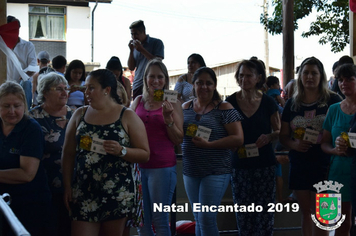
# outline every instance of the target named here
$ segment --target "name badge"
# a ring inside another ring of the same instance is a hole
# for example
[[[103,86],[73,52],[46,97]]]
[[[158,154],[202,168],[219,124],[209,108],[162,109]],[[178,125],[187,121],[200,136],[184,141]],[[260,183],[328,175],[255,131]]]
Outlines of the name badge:
[[[209,128],[202,126],[198,126],[196,134],[196,136],[200,137],[207,141],[209,141],[210,135],[212,130]]]
[[[356,133],[349,133],[351,132],[348,133],[350,145],[352,148],[356,148]]]
[[[165,100],[171,103],[177,103],[178,93],[178,91],[172,90],[164,90],[163,100]]]
[[[308,141],[314,144],[316,144],[318,139],[319,133],[320,132],[310,129],[306,128],[303,139],[304,141]]]
[[[260,156],[259,155],[259,151],[255,143],[253,144],[246,144],[245,146],[246,152],[246,156],[247,158],[252,157]]]
[[[108,153],[106,153],[104,148],[103,145],[104,140],[102,139],[98,139],[100,138],[93,137],[92,142],[92,143],[90,151],[95,152],[97,153],[106,155]]]

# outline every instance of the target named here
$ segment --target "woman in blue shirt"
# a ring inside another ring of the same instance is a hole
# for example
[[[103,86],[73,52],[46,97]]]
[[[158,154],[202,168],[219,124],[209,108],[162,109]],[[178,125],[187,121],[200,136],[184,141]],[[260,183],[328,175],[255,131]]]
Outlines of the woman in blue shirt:
[[[33,119],[28,117],[25,113],[27,109],[25,95],[23,90],[19,84],[12,82],[6,82],[0,86],[0,120],[1,124],[0,139],[0,194],[9,193],[12,201],[10,207],[14,213],[31,235],[47,235],[46,226],[48,225],[50,200],[50,192],[47,183],[47,179],[41,161],[43,154],[44,140],[41,128],[37,122]],[[8,227],[3,235],[11,235]]]

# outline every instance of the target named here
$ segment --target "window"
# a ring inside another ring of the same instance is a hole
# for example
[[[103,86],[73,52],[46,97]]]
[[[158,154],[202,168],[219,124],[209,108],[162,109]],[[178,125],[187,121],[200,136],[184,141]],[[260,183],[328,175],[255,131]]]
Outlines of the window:
[[[29,6],[29,35],[30,39],[34,39],[57,40],[65,40],[65,25],[66,27],[65,21],[66,7],[50,6]]]

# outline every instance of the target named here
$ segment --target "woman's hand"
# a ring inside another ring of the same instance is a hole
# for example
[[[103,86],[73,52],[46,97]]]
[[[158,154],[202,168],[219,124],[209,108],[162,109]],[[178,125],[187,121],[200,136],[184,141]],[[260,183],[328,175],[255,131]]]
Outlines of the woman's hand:
[[[69,89],[69,93],[74,93],[72,92],[80,91],[84,93],[86,89],[86,87],[84,86],[75,85],[71,85]]]
[[[270,143],[271,141],[271,139],[269,135],[263,134],[257,139],[256,144],[257,148],[260,148]]]
[[[209,146],[209,142],[202,138],[197,136],[196,136],[192,138],[192,142],[196,145],[195,146],[202,148],[208,148]]]
[[[107,153],[115,156],[119,156],[120,155],[123,148],[120,144],[120,143],[114,140],[106,140],[103,142],[103,146],[105,150]]]
[[[69,94],[73,93],[74,92],[78,91],[79,87],[74,85],[71,85],[69,89]]]
[[[310,141],[306,141],[298,139],[297,140],[296,138],[294,147],[293,149],[300,152],[306,152],[312,147],[312,143]]]
[[[335,155],[341,156],[345,156],[348,154],[346,154],[348,147],[348,145],[346,141],[340,136],[338,136],[335,141],[335,146],[333,152],[334,150]]]
[[[283,165],[289,163],[289,159],[287,155],[276,155],[276,159],[279,164]]]
[[[69,213],[70,212],[71,212],[70,206],[70,202],[72,202],[72,189],[70,188],[65,188],[64,193],[64,202],[65,206]]]
[[[163,101],[162,106],[162,113],[164,120],[165,123],[168,124],[172,122],[173,122],[173,113],[174,109],[172,104],[171,103],[167,101]]]

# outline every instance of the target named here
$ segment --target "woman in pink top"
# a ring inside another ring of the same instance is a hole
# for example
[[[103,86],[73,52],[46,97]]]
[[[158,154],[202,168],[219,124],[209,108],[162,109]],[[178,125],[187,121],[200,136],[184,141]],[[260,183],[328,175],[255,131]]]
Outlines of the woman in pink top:
[[[176,159],[174,149],[174,145],[180,144],[183,139],[183,114],[180,102],[175,103],[171,103],[167,101],[158,101],[154,96],[155,90],[169,89],[169,78],[166,66],[158,59],[152,59],[147,65],[144,75],[144,80],[143,95],[136,98],[131,107],[143,121],[146,128],[150,150],[150,160],[146,163],[140,165],[142,180],[143,201],[144,209],[144,226],[138,229],[140,235],[149,236],[153,236],[152,224],[154,226],[157,236],[165,236],[170,235],[169,220],[169,213],[157,212],[153,212],[153,208],[154,204],[171,205],[173,195],[176,184]]]

